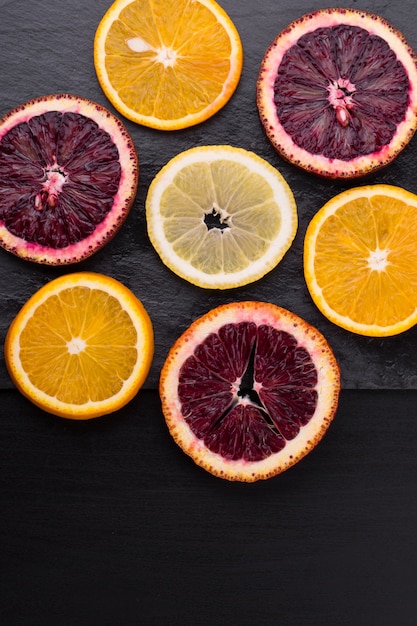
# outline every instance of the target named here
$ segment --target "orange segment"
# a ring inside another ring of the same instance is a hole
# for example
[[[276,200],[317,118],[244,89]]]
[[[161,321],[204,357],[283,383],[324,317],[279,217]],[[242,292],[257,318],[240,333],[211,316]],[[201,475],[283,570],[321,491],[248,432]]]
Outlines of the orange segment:
[[[117,281],[107,276],[85,272],[60,277],[47,284],[28,300],[10,326],[5,343],[5,359],[11,377],[20,391],[44,410],[61,416],[76,419],[87,419],[115,411],[125,405],[137,392],[147,376],[153,356],[153,334],[151,322],[143,306],[130,290]]]
[[[188,127],[205,120],[226,104],[236,88],[241,74],[243,53],[239,35],[232,21],[222,8],[213,0],[116,0],[103,17],[97,29],[94,45],[94,59],[98,79],[107,97],[122,114],[133,121],[150,127],[168,130]]]
[[[306,281],[313,299],[320,310],[333,322],[348,330],[361,334],[375,336],[393,335],[405,331],[417,322],[417,196],[400,188],[387,185],[375,185],[351,189],[333,198],[314,217],[306,231],[304,264]]]

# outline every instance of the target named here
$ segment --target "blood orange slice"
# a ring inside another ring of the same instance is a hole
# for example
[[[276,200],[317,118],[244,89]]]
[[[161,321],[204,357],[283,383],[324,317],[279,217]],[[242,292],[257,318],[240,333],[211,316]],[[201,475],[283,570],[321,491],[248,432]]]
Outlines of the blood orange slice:
[[[296,315],[273,304],[248,301],[221,305],[196,320],[172,346],[161,372],[160,391],[163,411],[170,433],[178,444],[197,464],[216,476],[233,481],[251,482],[271,477],[291,467],[315,447],[327,430],[336,412],[340,386],[339,366],[326,340],[318,331]]]
[[[138,179],[138,160],[133,142],[123,124],[105,108],[84,98],[66,94],[59,94],[37,98],[10,111],[0,122],[0,246],[24,259],[46,264],[59,265],[78,262],[92,255],[114,236],[126,218],[135,197]]]
[[[357,177],[389,164],[408,143],[414,134],[417,123],[417,74],[416,55],[401,33],[382,18],[362,10],[332,8],[321,10],[305,15],[293,22],[279,34],[269,47],[261,64],[257,85],[257,101],[260,118],[269,139],[283,158],[310,172],[327,177],[338,178]]]

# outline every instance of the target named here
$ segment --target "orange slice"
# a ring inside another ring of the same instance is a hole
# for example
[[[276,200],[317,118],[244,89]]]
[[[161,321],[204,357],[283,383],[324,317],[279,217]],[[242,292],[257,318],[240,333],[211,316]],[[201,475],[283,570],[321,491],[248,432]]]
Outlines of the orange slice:
[[[4,352],[7,367],[12,379],[21,393],[43,410],[65,418],[87,419],[117,411],[134,397],[142,385],[149,371],[153,356],[153,333],[151,321],[142,304],[130,290],[115,279],[97,273],[81,272],[66,275],[51,281],[38,290],[24,305],[11,324],[6,337]]]
[[[336,196],[326,203],[310,222],[306,232],[304,250],[304,266],[306,283],[316,305],[329,320],[350,331],[367,336],[387,336],[397,334],[407,330],[417,322],[417,196],[399,187],[381,184],[350,189]]]
[[[127,118],[142,125],[164,130],[185,128],[206,120],[222,108],[232,96],[240,79],[243,55],[241,41],[236,28],[227,13],[213,0],[116,0],[104,15],[97,29],[94,44],[94,59],[97,76],[104,93],[117,110]]]
[[[263,302],[246,301],[221,305],[194,321],[171,348],[162,369],[160,380],[160,397],[168,429],[178,445],[195,463],[214,475],[232,481],[251,482],[272,477],[294,465],[315,447],[325,434],[337,410],[340,385],[339,367],[327,341],[317,330],[296,315],[275,305]]]
[[[150,239],[165,265],[179,276],[200,287],[222,289],[238,287],[259,279],[276,267],[292,244],[298,225],[297,209],[292,191],[280,173],[266,161],[251,151],[225,145],[221,146],[202,146],[182,152],[169,161],[157,174],[149,187],[146,203],[147,226]]]

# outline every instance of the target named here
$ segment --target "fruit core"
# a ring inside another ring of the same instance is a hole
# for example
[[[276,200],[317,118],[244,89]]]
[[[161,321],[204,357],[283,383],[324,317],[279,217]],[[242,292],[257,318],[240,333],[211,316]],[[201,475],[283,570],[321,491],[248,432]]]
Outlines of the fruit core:
[[[119,152],[108,132],[100,128],[96,122],[82,114],[71,112],[49,111],[17,124],[1,137],[0,152],[0,194],[2,201],[0,208],[0,220],[12,234],[27,241],[58,249],[77,243],[92,233],[113,207],[121,176]]]
[[[390,251],[387,249],[380,249],[378,246],[375,250],[370,252],[368,259],[368,266],[371,270],[380,272],[384,271],[389,264],[388,257]]]
[[[329,158],[348,160],[375,152],[389,144],[396,132],[397,126],[405,117],[409,104],[410,83],[404,66],[384,39],[362,28],[347,24],[341,24],[331,27],[321,27],[303,35],[285,52],[279,66],[274,86],[274,102],[279,120],[287,133],[291,136],[295,144],[313,154],[322,154]]]
[[[288,441],[294,439],[315,414],[318,398],[316,387],[318,380],[317,370],[308,351],[289,333],[265,324],[257,325],[250,321],[226,324],[217,331],[207,336],[184,362],[179,373],[178,392],[184,418],[197,438],[203,440],[207,448],[231,460],[259,461],[283,449]]]
[[[73,355],[78,354],[84,351],[86,347],[86,343],[85,340],[80,337],[73,337],[67,344],[67,348],[69,353]]]
[[[356,89],[354,85],[347,79],[340,79],[332,82],[327,88],[329,92],[328,100],[336,112],[336,118],[340,125],[344,127],[348,125],[350,119],[349,110],[354,107],[352,96]]]
[[[212,210],[205,213],[204,222],[208,230],[216,228],[222,232],[230,227],[230,222],[231,216],[224,210],[216,204],[213,204]]]
[[[135,37],[127,40],[126,42],[129,48],[134,52],[139,52],[137,53],[152,51],[155,53],[154,61],[162,64],[165,68],[174,66],[177,58],[177,52],[173,48],[163,45],[159,48],[155,48],[148,43],[143,39],[139,37]]]
[[[44,170],[44,181],[42,184],[42,188],[35,197],[35,209],[40,210],[48,206],[53,207],[56,203],[58,197],[68,179],[66,173],[56,164],[51,167],[46,167]]]

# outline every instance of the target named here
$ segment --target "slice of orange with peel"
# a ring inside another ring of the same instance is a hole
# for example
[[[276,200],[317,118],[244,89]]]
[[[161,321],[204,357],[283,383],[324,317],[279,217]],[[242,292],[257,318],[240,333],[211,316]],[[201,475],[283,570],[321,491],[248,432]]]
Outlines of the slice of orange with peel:
[[[80,272],[62,276],[41,287],[24,305],[10,325],[6,338],[4,351],[6,364],[11,377],[20,392],[43,410],[65,418],[78,419],[89,419],[113,412],[121,408],[136,395],[146,378],[152,362],[154,342],[151,320],[142,304],[131,291],[117,280],[101,274],[86,272]]]
[[[351,332],[369,336],[389,336],[403,332],[417,323],[417,196],[399,187],[381,184],[350,189],[339,194],[326,203],[314,217],[307,228],[304,247],[304,267],[307,286],[316,305],[325,316],[334,323]]]
[[[294,465],[314,448],[324,436],[337,410],[340,387],[340,371],[335,357],[327,341],[316,329],[293,313],[271,303],[247,301],[221,305],[196,319],[176,341],[169,352],[161,372],[160,393],[163,411],[169,431],[176,442],[195,463],[216,476],[232,481],[251,482],[272,477]]]
[[[208,119],[223,107],[234,93],[241,75],[243,54],[241,41],[237,30],[227,13],[213,0],[116,0],[104,15],[97,29],[94,44],[94,59],[97,77],[106,96],[118,111],[127,118],[139,124],[162,130],[172,130],[189,127]]]
[[[292,244],[298,225],[296,204],[291,189],[279,172],[266,161],[254,153],[241,148],[214,145],[193,148],[176,155],[157,174],[149,187],[146,202],[147,227],[150,239],[165,265],[179,276],[200,287],[222,289],[241,286],[259,279],[276,266]]]

